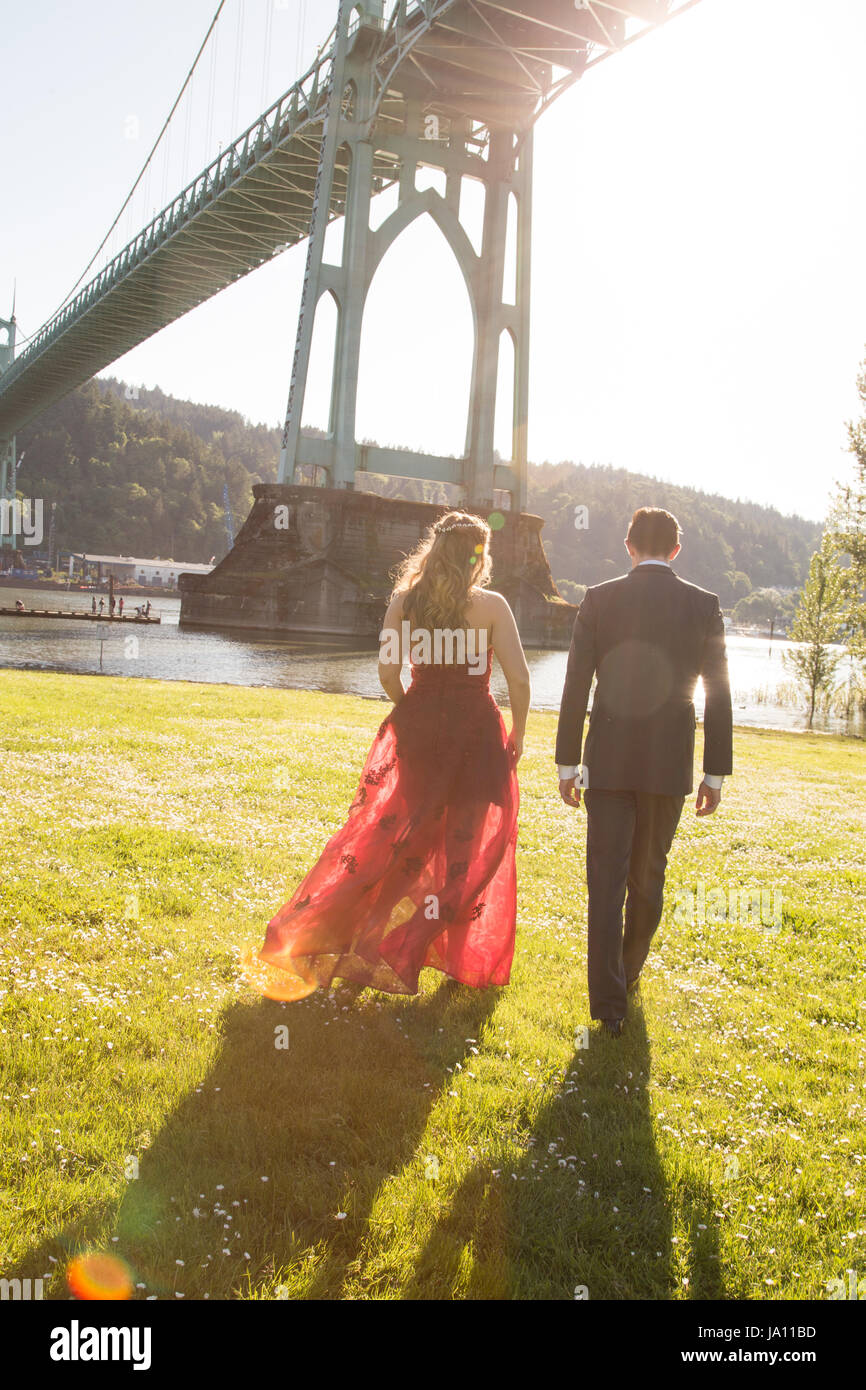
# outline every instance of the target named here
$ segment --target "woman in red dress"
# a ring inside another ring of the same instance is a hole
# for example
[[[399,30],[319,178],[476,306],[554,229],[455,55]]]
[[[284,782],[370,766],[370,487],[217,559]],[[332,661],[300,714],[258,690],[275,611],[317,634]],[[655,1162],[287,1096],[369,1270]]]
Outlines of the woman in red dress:
[[[485,589],[490,573],[490,527],[477,516],[452,511],[437,521],[400,569],[382,627],[378,677],[395,705],[378,729],[346,820],[288,901],[269,922],[263,947],[246,958],[247,976],[272,998],[298,999],[338,977],[392,993],[417,994],[421,969],[427,965],[464,984],[480,987],[507,984],[514,950],[516,911],[515,853],[518,809],[517,764],[521,755],[530,695],[529,673],[512,612],[502,595]],[[512,719],[510,736],[488,686],[494,648],[507,681]],[[404,658],[411,660],[412,682],[404,691],[400,676]]]

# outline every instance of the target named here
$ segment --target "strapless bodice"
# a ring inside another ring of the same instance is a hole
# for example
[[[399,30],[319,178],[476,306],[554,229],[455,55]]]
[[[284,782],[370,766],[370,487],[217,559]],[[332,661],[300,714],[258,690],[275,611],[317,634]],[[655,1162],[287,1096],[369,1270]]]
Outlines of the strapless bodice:
[[[411,663],[411,687],[424,688],[437,687],[469,689],[475,687],[486,695],[489,691],[489,683],[492,664],[492,648],[488,646],[485,659],[482,653],[478,653],[475,659],[451,663],[444,661],[425,663]]]

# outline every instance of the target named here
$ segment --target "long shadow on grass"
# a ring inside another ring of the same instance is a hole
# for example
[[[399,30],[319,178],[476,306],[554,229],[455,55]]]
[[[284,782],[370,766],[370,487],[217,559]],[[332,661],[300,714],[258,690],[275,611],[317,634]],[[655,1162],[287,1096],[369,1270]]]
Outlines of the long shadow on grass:
[[[723,1298],[711,1191],[676,1170],[669,1185],[656,1146],[648,1096],[652,1052],[641,1007],[632,1010],[621,1040],[592,1031],[588,1048],[578,1047],[569,1065],[567,1083],[545,1102],[531,1131],[512,1129],[508,1143],[471,1171],[422,1252],[404,1298],[651,1300],[681,1296],[700,1299]],[[672,1244],[674,1209],[680,1236]],[[514,1145],[523,1151],[515,1164]]]
[[[287,1297],[338,1298],[346,1275],[361,1257],[375,1199],[383,1183],[412,1160],[427,1125],[429,1111],[455,1062],[466,1059],[466,1037],[477,1037],[498,996],[498,990],[454,989],[444,982],[431,994],[376,1006],[376,996],[347,1010],[323,994],[286,1007],[266,1000],[233,1005],[221,1018],[222,1043],[215,1065],[203,1078],[191,1076],[189,1091],[140,1158],[138,1176],[129,1181],[116,1212],[100,1207],[78,1212],[63,1230],[34,1249],[8,1277],[43,1274],[54,1255],[60,1269],[71,1254],[94,1247],[116,1254],[131,1267],[141,1296],[230,1298],[262,1292],[270,1298],[281,1284]],[[67,1292],[56,1279],[49,1296],[62,1298]]]

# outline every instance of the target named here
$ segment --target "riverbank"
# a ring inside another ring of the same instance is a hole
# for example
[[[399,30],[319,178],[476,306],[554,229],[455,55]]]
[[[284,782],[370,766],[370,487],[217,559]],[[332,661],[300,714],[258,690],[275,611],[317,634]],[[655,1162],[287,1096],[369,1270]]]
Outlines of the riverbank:
[[[154,592],[152,614],[160,616],[162,625],[150,632],[141,631],[134,649],[121,640],[100,642],[78,625],[50,623],[24,615],[0,619],[0,667],[81,674],[103,670],[109,675],[247,686],[320,690],[379,698],[381,691],[376,672],[375,641],[363,644],[311,636],[201,630],[178,626],[180,601]],[[805,699],[782,658],[792,644],[732,636],[726,642],[736,726],[801,730],[806,728]],[[567,659],[565,652],[528,651],[534,710],[559,710]],[[816,714],[815,731],[863,735],[862,721],[833,710]],[[495,655],[491,678],[491,691],[500,703],[507,703],[507,688]],[[10,606],[18,596],[28,608],[33,597],[13,591],[2,596]],[[70,607],[70,601],[56,594],[48,602],[58,607]],[[703,707],[700,683],[695,694],[699,718]],[[82,612],[90,608],[89,594],[81,602]]]
[[[21,591],[53,592],[64,597],[76,597],[95,593],[108,594],[110,586],[107,578],[98,584],[83,585],[79,582],[67,583],[65,579],[55,578],[23,578],[0,573],[0,587],[11,588]],[[145,595],[153,598],[156,594],[179,598],[179,590],[173,587],[163,586],[144,585],[131,581],[116,581],[114,587],[115,594],[132,595]]]
[[[447,991],[430,971],[419,999],[366,995],[352,1009],[328,995],[287,1006],[261,1000],[238,979],[236,950],[262,930],[344,818],[384,705],[344,695],[0,670],[4,871],[0,890],[4,1031],[0,1035],[7,1102],[0,1213],[6,1277],[49,1275],[45,1297],[64,1298],[63,1264],[80,1247],[110,1250],[134,1271],[135,1297],[567,1299],[582,1285],[591,1298],[824,1298],[827,1280],[866,1266],[862,1208],[864,1104],[852,1087],[865,1063],[860,955],[866,916],[862,846],[866,829],[866,754],[855,740],[740,731],[720,813],[705,821],[686,813],[671,856],[667,912],[647,968],[643,996],[618,1044],[600,1036],[588,1019],[585,989],[584,817],[558,801],[553,768],[554,715],[531,714],[520,770],[519,931],[512,985],[500,992]],[[722,921],[705,921],[709,890],[724,894]],[[756,891],[766,922],[743,906]]]

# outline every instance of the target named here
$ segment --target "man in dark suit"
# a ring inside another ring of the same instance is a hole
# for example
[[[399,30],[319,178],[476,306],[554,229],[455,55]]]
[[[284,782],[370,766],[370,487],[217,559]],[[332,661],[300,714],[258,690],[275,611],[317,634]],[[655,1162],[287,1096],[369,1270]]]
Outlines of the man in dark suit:
[[[696,815],[711,815],[720,803],[723,777],[732,771],[732,716],[723,623],[718,596],[680,579],[670,567],[680,550],[680,530],[676,517],[659,508],[642,508],[634,513],[625,542],[633,565],[630,574],[587,589],[575,621],[560,712],[555,753],[561,796],[567,805],[578,806],[583,788],[587,813],[588,965],[590,1012],[614,1037],[621,1034],[629,993],[635,988],[661,915],[667,857],[687,795],[692,791],[696,717],[692,698],[698,677],[703,679],[705,693],[703,778],[697,792]],[[583,729],[593,674],[597,682],[581,764]]]

